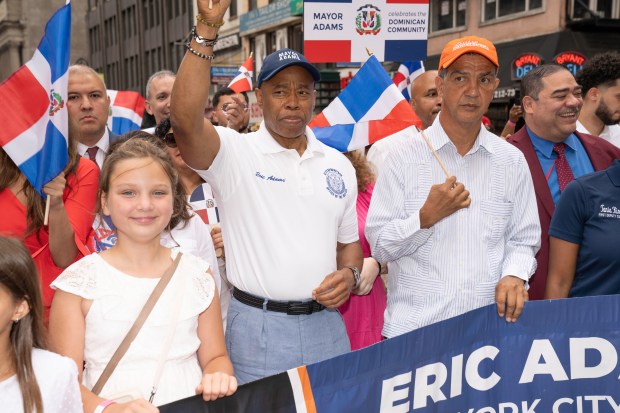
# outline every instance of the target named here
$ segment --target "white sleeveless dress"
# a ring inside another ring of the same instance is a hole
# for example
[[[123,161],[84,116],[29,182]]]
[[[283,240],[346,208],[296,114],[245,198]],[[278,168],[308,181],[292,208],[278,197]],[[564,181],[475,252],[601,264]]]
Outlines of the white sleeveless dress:
[[[153,403],[157,406],[194,395],[196,386],[200,383],[202,375],[196,352],[200,344],[197,331],[198,317],[212,302],[215,289],[214,279],[207,273],[210,264],[189,254],[183,254],[177,270],[132,344],[117,366],[99,396],[108,397],[138,391],[147,401],[150,395],[164,343],[172,326],[175,305],[179,302],[181,306],[172,341]],[[114,268],[96,253],[83,258],[66,269],[52,284],[52,288],[62,290],[93,301],[85,321],[84,369],[82,382],[89,390],[93,387],[158,282],[160,278],[140,278],[126,274]],[[171,258],[176,258],[177,248],[171,250]]]

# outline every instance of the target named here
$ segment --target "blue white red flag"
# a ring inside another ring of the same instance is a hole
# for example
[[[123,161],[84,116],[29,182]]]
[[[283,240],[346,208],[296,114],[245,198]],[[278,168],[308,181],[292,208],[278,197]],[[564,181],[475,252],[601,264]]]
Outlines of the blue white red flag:
[[[250,91],[253,89],[252,79],[253,75],[253,58],[251,54],[250,56],[243,64],[239,69],[238,73],[228,86],[228,87],[232,89],[237,93],[245,92]]]
[[[141,96],[138,92],[132,91],[126,91],[106,90],[110,100],[110,115],[108,119],[108,128],[114,133],[120,135],[130,131],[140,129],[145,108],[145,98]]]
[[[357,73],[342,92],[320,113],[309,124],[318,139],[327,145],[344,152],[350,151],[364,147],[419,122],[413,110],[374,55],[373,54]]]
[[[71,26],[71,0],[67,0],[65,5],[56,12],[47,23],[43,37],[31,60],[21,67],[0,85],[0,144],[37,191],[42,194],[42,187],[62,172],[68,161],[68,114],[66,108]]]
[[[418,76],[425,72],[423,61],[408,61],[402,63],[399,67],[397,72],[393,78],[393,82],[397,85],[398,89],[402,92],[406,100],[409,101],[410,99],[410,86]]]

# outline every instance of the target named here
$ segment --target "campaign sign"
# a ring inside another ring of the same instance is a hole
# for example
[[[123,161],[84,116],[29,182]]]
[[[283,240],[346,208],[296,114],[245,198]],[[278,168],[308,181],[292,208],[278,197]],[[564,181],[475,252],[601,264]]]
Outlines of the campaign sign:
[[[379,61],[393,61],[426,60],[427,42],[429,19],[429,0],[374,0],[370,2],[347,0],[304,0],[304,55],[312,62],[362,62],[367,60],[369,51],[375,55]]]
[[[528,302],[517,323],[508,323],[497,315],[496,305],[490,305],[382,342],[367,348],[241,386],[234,396],[208,403],[203,403],[199,396],[159,408],[162,413],[185,412],[297,412],[462,413],[605,413],[620,412],[620,392],[618,356],[620,349],[620,295]]]

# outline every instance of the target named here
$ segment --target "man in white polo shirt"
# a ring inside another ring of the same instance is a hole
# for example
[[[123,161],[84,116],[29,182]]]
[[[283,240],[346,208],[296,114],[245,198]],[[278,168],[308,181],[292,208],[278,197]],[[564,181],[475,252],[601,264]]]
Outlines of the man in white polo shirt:
[[[258,132],[242,135],[232,129],[214,126],[202,114],[207,101],[212,50],[209,39],[216,39],[217,27],[225,11],[215,1],[211,10],[207,1],[198,1],[199,11],[209,25],[200,23],[178,72],[172,95],[171,116],[177,144],[185,161],[212,185],[221,213],[221,224],[226,253],[228,279],[235,288],[229,309],[226,333],[227,348],[240,384],[305,364],[313,363],[349,351],[350,347],[343,320],[335,309],[347,300],[352,289],[358,285],[362,254],[358,239],[356,208],[357,187],[354,168],[343,155],[319,142],[307,125],[313,115],[316,93],[314,86],[320,77],[318,70],[299,53],[289,49],[282,49],[266,57],[258,77],[256,96],[264,114],[264,120]]]

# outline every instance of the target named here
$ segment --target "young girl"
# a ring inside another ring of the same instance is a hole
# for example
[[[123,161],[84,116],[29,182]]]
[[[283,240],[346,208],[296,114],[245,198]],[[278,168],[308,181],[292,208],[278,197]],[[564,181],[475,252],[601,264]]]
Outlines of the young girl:
[[[43,309],[39,281],[36,268],[30,254],[18,240],[10,238],[0,237],[0,398],[2,411],[17,413],[41,413],[77,413],[82,411],[77,375],[77,368],[72,360],[44,350]]]
[[[50,332],[52,344],[57,351],[74,359],[79,367],[84,412],[157,412],[155,405],[161,405],[201,392],[206,401],[232,394],[237,385],[225,347],[218,298],[211,272],[207,263],[189,254],[183,254],[176,271],[141,329],[100,393],[96,396],[91,390],[131,326],[161,277],[177,256],[179,249],[160,246],[161,230],[175,226],[185,206],[184,195],[177,191],[177,175],[165,150],[144,139],[129,139],[108,155],[101,171],[98,212],[110,216],[117,232],[118,239],[115,246],[99,254],[89,255],[68,268],[52,285],[57,290],[50,317]],[[114,395],[139,394],[139,399],[111,404]],[[155,389],[152,404],[147,401]]]

